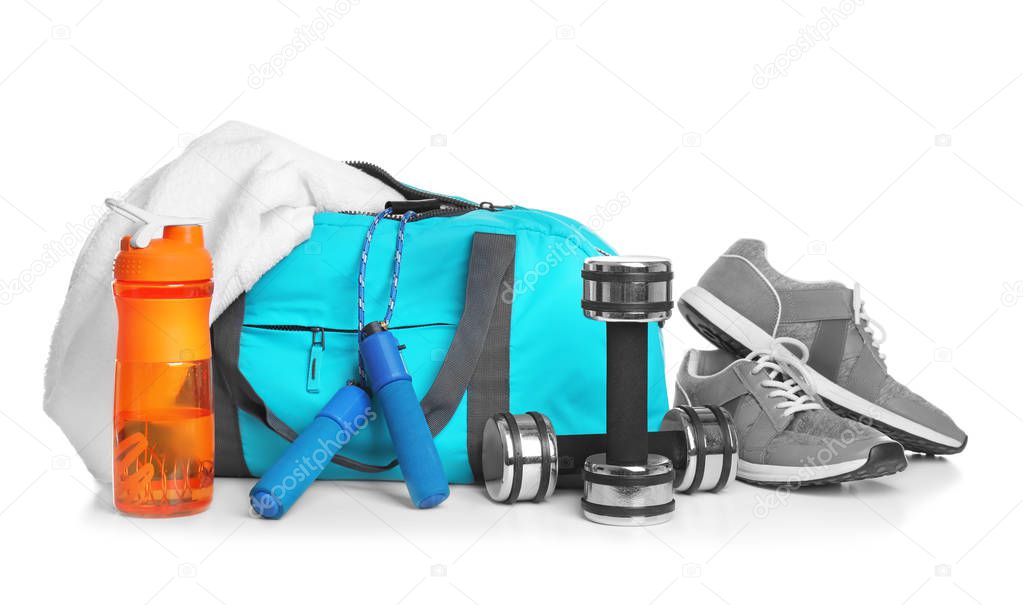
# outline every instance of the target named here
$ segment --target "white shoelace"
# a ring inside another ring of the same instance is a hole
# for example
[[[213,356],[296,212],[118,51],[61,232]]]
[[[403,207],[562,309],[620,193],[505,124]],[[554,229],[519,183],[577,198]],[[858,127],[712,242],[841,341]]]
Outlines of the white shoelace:
[[[769,397],[783,399],[775,407],[783,410],[786,417],[801,411],[823,409],[816,401],[816,394],[806,364],[809,357],[808,348],[799,340],[788,337],[778,337],[773,340],[769,349],[751,352],[745,359],[756,362],[750,373],[757,374],[764,370],[768,370],[768,379],[759,383],[762,387],[776,389],[768,393]],[[792,345],[800,351],[800,356],[796,357],[785,345]]]
[[[853,290],[853,301],[854,321],[857,326],[862,326],[863,331],[870,336],[871,341],[870,343],[877,352],[880,359],[885,360],[885,354],[880,351],[880,345],[883,344],[886,338],[886,333],[881,324],[871,318],[866,314],[860,290],[860,285],[855,282]]]

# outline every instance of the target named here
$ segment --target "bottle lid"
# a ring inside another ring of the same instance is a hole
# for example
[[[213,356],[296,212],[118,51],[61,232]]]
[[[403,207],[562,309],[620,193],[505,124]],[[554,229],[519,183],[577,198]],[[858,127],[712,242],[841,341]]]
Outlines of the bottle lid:
[[[212,257],[205,247],[202,223],[205,219],[159,216],[118,200],[107,200],[107,205],[117,213],[142,223],[141,227],[132,235],[126,235],[121,239],[120,250],[114,262],[114,276],[116,280],[131,281],[154,281],[158,282],[199,281],[213,279]],[[162,233],[162,238],[153,238],[157,233]]]

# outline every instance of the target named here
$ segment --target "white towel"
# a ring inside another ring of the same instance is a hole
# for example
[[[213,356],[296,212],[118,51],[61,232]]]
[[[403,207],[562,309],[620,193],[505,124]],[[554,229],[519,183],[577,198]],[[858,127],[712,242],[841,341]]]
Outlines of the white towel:
[[[192,142],[182,155],[133,187],[124,201],[161,215],[206,217],[205,240],[214,260],[214,291],[210,322],[289,252],[311,234],[314,212],[343,210],[372,211],[382,209],[386,201],[404,199],[397,192],[359,170],[306,149],[279,136],[242,123],[229,122]],[[102,481],[112,481],[112,408],[117,323],[111,288],[112,265],[121,237],[137,228],[126,219],[109,211],[92,231],[79,256],[52,340],[45,378],[44,408],[69,438],[93,476]]]

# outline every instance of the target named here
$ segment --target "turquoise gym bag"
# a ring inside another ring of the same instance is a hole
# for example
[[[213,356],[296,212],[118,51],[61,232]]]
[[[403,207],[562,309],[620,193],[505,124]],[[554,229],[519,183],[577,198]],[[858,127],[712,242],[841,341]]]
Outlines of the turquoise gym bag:
[[[582,315],[580,271],[585,258],[615,252],[581,223],[552,213],[515,206],[505,207],[434,194],[404,185],[375,165],[351,163],[405,196],[388,204],[392,214],[378,223],[366,262],[365,321],[382,320],[392,295],[392,274],[401,214],[411,211],[417,213],[406,223],[399,279],[390,329],[404,347],[403,356],[451,483],[471,483],[481,477],[480,454],[483,425],[493,413],[538,411],[548,416],[559,434],[602,433],[605,429],[605,328]],[[310,238],[285,257],[219,317],[212,326],[217,476],[260,477],[339,389],[359,377],[357,346],[358,277],[363,246],[374,215],[354,213],[317,213]],[[328,479],[401,479],[385,422],[371,421],[362,426],[320,477]],[[648,429],[656,431],[668,406],[660,329],[653,323],[650,327]]]

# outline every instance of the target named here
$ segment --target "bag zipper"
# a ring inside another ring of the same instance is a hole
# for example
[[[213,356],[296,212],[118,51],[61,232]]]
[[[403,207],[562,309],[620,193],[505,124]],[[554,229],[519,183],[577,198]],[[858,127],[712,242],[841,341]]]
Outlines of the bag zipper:
[[[319,361],[325,349],[325,341],[324,330],[312,330],[312,343],[309,352],[309,358],[307,372],[307,392],[312,393],[319,393]]]
[[[342,329],[300,325],[294,324],[247,324],[242,324],[243,327],[278,331],[299,332],[314,332],[355,334],[358,331],[354,329]],[[441,326],[453,326],[454,324],[443,322],[428,323],[399,326],[389,326],[388,330],[397,330]]]
[[[360,170],[382,182],[401,194],[408,201],[437,201],[440,207],[436,209],[418,213],[413,217],[410,222],[438,216],[456,216],[479,210],[494,211],[513,208],[515,206],[500,206],[487,202],[478,204],[448,196],[438,194],[412,187],[403,183],[391,175],[384,169],[372,163],[357,161],[349,161],[348,165]],[[376,213],[360,211],[339,211],[339,213],[346,214],[375,216]],[[385,218],[397,220],[401,218],[401,213],[387,214]]]
[[[325,337],[327,332],[350,334],[357,334],[355,329],[340,329],[290,324],[243,324],[244,327],[277,331],[294,332],[308,332],[312,335],[308,358],[306,381],[306,391],[314,394],[320,392],[321,359],[326,348]],[[453,326],[454,324],[439,322],[422,324],[390,327],[389,330],[395,330],[439,326]]]

